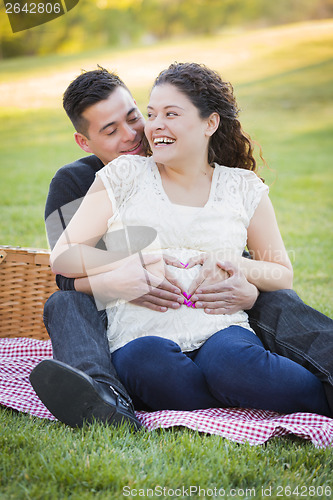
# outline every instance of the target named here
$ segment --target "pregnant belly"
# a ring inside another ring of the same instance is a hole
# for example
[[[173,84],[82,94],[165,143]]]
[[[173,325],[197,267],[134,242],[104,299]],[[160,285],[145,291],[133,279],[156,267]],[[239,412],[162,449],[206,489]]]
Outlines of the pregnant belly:
[[[190,351],[199,347],[214,333],[233,324],[237,324],[249,328],[246,314],[242,311],[232,315],[214,315],[206,314],[203,309],[197,309],[193,307],[191,301],[175,310],[170,308],[164,313],[152,310],[129,303],[119,303],[108,311],[109,324],[108,329],[108,335],[111,353],[130,341],[143,336],[152,335],[170,339],[179,344],[183,351]],[[179,259],[184,264],[184,269],[168,266],[170,271],[187,292],[193,280],[199,274],[201,266],[197,265],[190,269],[186,268],[189,258],[200,253],[195,251],[182,249],[177,251],[168,249],[164,252]]]

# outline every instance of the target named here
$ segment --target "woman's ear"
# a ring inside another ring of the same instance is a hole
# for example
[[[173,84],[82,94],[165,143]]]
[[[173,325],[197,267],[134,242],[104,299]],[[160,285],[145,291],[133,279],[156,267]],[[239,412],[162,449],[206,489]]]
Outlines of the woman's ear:
[[[207,125],[206,134],[207,136],[211,136],[214,134],[218,127],[220,123],[220,117],[218,113],[217,112],[213,112],[209,117],[207,121]]]
[[[88,140],[83,134],[76,132],[74,134],[75,141],[81,149],[85,151],[85,152],[92,153],[92,151],[89,146]]]

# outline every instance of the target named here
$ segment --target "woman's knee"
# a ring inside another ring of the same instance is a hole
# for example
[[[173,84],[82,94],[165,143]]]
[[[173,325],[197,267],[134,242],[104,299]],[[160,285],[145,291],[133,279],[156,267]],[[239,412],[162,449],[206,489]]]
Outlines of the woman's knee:
[[[260,340],[249,330],[236,326],[232,326],[215,334],[209,339],[205,343],[200,350],[200,352],[194,362],[199,365],[203,372],[210,388],[215,386],[218,380],[219,385],[229,385],[234,379],[239,377],[240,365],[244,365],[244,359],[250,358],[253,346],[262,346]]]
[[[168,360],[170,355],[181,352],[179,345],[172,341],[161,337],[153,336],[145,336],[133,340],[114,352],[112,355],[112,360],[120,377],[123,374],[126,379],[130,373],[132,377],[153,376],[162,371],[169,370]]]

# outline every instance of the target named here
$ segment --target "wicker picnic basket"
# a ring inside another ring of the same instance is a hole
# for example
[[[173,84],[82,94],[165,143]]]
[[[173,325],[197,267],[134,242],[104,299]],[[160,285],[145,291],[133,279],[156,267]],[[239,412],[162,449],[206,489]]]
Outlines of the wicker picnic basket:
[[[44,304],[47,299],[57,288],[54,275],[49,266],[49,258],[50,252],[46,250],[4,246],[0,246],[0,338],[29,337],[45,340],[49,338],[43,323],[42,317]]]

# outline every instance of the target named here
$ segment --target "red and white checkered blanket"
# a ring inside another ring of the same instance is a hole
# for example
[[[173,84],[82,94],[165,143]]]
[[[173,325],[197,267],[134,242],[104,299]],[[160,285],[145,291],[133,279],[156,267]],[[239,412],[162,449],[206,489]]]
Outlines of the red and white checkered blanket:
[[[333,419],[315,414],[299,413],[284,415],[267,411],[230,408],[226,409],[215,409],[188,411],[176,411],[166,410],[154,412],[137,412],[137,417],[148,430],[178,426],[184,426],[197,431],[212,434],[216,434],[239,443],[248,442],[252,445],[262,444],[273,437],[292,434],[310,441],[317,447],[333,447]],[[26,338],[15,339],[0,339],[0,404],[42,418],[56,420],[39,399],[30,384],[28,376],[35,365],[44,359],[52,357],[51,341],[43,341]]]

